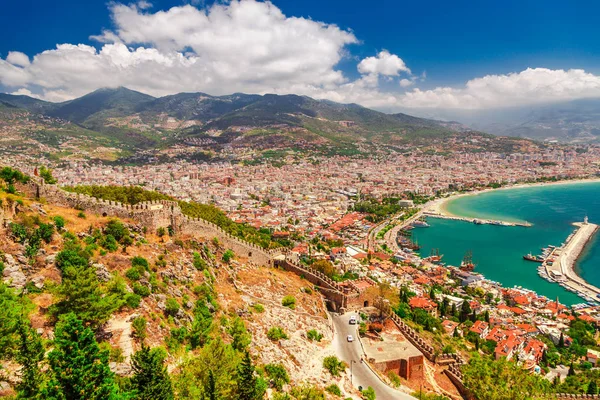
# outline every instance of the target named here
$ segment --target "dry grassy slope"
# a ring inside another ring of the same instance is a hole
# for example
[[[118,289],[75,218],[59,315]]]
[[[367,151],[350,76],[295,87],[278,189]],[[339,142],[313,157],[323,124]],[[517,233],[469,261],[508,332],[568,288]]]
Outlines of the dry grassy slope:
[[[332,334],[325,307],[320,295],[311,290],[311,285],[294,274],[276,269],[246,265],[245,259],[237,259],[229,266],[219,261],[210,261],[216,280],[214,284],[220,308],[214,321],[218,325],[222,317],[241,316],[252,335],[251,351],[260,363],[284,363],[294,382],[310,381],[321,384],[332,379],[322,368],[322,358],[333,353],[329,348]],[[193,304],[197,298],[192,289],[206,280],[204,274],[192,266],[192,241],[201,246],[207,245],[219,260],[224,249],[215,248],[209,238],[176,237],[164,242],[155,235],[136,233],[137,238],[143,237],[147,243],[129,247],[126,253],[119,251],[102,255],[97,250],[92,259],[94,263],[103,265],[109,273],[123,276],[135,255],[148,259],[162,287],[162,293],[143,298],[140,308],[133,310],[126,307],[114,314],[106,329],[114,334],[109,340],[112,347],[120,347],[126,358],[140,346],[131,336],[131,320],[137,316],[144,316],[148,321],[148,343],[153,346],[163,345],[171,329],[191,321]],[[24,247],[14,243],[5,232],[0,232],[0,251],[12,257],[27,280],[43,286],[42,293],[28,294],[36,306],[31,315],[33,326],[46,337],[51,337],[53,328],[47,314],[47,309],[54,301],[52,287],[60,283],[60,273],[52,261],[62,247],[62,237],[55,233],[52,243],[45,245],[31,266],[19,261]],[[38,216],[45,222],[57,215],[66,219],[66,229],[78,235],[84,236],[90,229],[103,227],[111,218],[87,214],[85,219],[78,217],[79,211],[23,199],[23,205],[14,220],[19,221],[25,216]],[[163,312],[164,302],[169,297],[175,297],[182,306],[183,315],[170,322]],[[266,333],[272,326],[281,326],[291,338],[276,343],[268,339]],[[186,355],[183,349],[170,353],[169,362],[172,370]],[[319,344],[306,339],[306,331],[315,329],[325,336]],[[281,305],[281,299],[288,294],[296,298],[296,307],[293,311]],[[164,256],[166,267],[158,267],[154,264],[160,255]],[[127,372],[127,364],[112,365],[118,371]],[[252,304],[261,303],[265,310],[260,313],[254,310]],[[221,326],[220,331],[226,341],[231,340]],[[129,292],[133,284],[124,277]],[[137,229],[134,221],[122,221]],[[188,302],[183,301],[184,296],[190,298]]]

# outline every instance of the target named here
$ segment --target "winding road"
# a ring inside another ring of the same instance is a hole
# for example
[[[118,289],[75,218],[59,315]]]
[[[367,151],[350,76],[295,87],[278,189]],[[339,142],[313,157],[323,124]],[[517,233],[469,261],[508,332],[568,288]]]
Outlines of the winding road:
[[[358,324],[354,325],[349,324],[350,315],[356,315],[356,313],[349,312],[343,315],[332,314],[332,318],[334,326],[334,336],[332,344],[339,358],[346,362],[351,368],[352,382],[355,387],[361,386],[365,389],[370,386],[375,390],[377,400],[395,400],[399,399],[414,400],[415,398],[403,392],[394,389],[384,383],[380,379],[365,363],[360,362],[363,351],[358,338]],[[354,338],[354,342],[347,342],[347,336],[351,334]]]

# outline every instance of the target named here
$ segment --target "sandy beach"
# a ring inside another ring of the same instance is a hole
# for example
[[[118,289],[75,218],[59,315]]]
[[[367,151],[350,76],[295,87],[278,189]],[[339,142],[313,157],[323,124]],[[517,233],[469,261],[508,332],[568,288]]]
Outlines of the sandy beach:
[[[452,194],[447,197],[434,200],[428,203],[423,207],[423,211],[427,213],[436,214],[449,217],[460,217],[462,216],[455,215],[448,211],[447,207],[446,207],[449,202],[462,197],[475,196],[494,191],[509,190],[534,187],[580,184],[587,183],[600,182],[600,178],[588,178],[584,179],[566,180],[561,181],[551,182],[527,183],[523,183],[497,188],[489,188],[481,190],[463,193],[458,193]],[[505,221],[508,222],[516,222],[514,221]]]

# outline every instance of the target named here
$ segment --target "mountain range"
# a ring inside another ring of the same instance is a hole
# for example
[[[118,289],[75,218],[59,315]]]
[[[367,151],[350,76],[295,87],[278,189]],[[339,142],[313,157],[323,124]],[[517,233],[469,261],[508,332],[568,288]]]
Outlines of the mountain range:
[[[13,121],[18,113],[29,123],[37,117],[35,130],[29,127],[25,139],[40,138],[46,145],[73,146],[72,137],[89,140],[92,145],[118,149],[120,156],[150,149],[167,148],[178,143],[194,143],[202,140],[221,145],[244,146],[252,148],[280,148],[304,146],[326,148],[328,153],[352,153],[369,146],[399,146],[428,144],[458,135],[464,127],[454,122],[449,123],[402,114],[388,114],[369,109],[356,104],[342,104],[295,95],[258,95],[237,93],[224,96],[213,96],[203,93],[182,93],[157,98],[122,87],[98,90],[67,102],[53,103],[21,95],[0,94],[0,121],[10,115]]]

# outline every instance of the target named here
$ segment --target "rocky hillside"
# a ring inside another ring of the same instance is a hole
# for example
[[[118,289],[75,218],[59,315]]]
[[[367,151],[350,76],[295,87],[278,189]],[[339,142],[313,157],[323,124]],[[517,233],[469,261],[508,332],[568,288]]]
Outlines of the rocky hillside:
[[[2,278],[0,285],[0,359],[7,375],[0,379],[1,395],[33,393],[43,398],[58,390],[78,389],[92,394],[102,386],[110,396],[84,398],[140,398],[145,386],[140,384],[140,367],[151,369],[163,390],[169,390],[182,399],[197,399],[213,391],[226,399],[239,398],[240,390],[252,390],[279,399],[286,392],[299,399],[304,392],[324,393],[323,388],[336,383],[348,394],[353,394],[348,376],[334,377],[323,368],[323,358],[334,353],[330,347],[332,332],[321,296],[307,282],[292,274],[280,270],[252,265],[212,238],[169,234],[168,229],[151,232],[131,220],[121,220],[48,204],[42,199],[31,199],[19,193],[19,177],[9,178],[0,192],[0,266]],[[85,383],[62,379],[61,368],[76,368],[64,346],[88,347],[87,359],[99,368],[103,365],[112,371],[96,375],[91,371],[81,373],[82,379],[96,381],[96,388],[80,388]],[[308,340],[308,332],[315,330],[321,340]],[[41,349],[31,357],[32,346]],[[144,364],[150,356],[152,367]],[[245,380],[250,375],[251,389]]]

